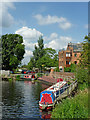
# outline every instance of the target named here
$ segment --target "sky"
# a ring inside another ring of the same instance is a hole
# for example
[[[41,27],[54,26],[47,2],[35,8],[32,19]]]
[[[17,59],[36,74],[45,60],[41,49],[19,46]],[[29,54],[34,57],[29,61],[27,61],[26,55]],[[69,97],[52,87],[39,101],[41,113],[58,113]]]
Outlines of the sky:
[[[22,64],[27,64],[30,60],[31,56],[32,57],[35,44],[37,45],[37,41],[42,34],[44,42],[44,46],[45,48],[47,47],[55,49],[58,53],[59,49],[66,48],[68,43],[70,42],[75,43],[82,42],[84,41],[84,37],[88,34],[88,2],[12,2],[14,1],[10,2],[2,2],[0,9],[0,31],[2,27],[2,32],[0,32],[0,34],[11,34],[11,33],[15,34],[19,34],[23,36],[23,41],[25,45],[25,53],[23,61],[22,59]]]

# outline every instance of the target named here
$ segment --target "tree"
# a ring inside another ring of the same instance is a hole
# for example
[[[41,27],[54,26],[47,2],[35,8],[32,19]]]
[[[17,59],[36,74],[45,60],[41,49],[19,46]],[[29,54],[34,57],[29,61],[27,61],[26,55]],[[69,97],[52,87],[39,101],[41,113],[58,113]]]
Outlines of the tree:
[[[7,35],[2,35],[0,39],[2,40],[2,69],[9,70],[11,70],[15,68],[20,64],[22,59],[23,59],[23,56],[25,52],[25,47],[23,43],[23,39],[22,36],[21,36],[17,34],[5,34]]]
[[[29,62],[27,67],[29,68],[27,69],[33,69],[33,68],[35,65],[34,57],[33,56],[30,60],[30,62]]]
[[[76,67],[77,65],[73,63],[71,63],[70,67],[64,67],[64,72],[74,72],[75,74],[76,70]]]
[[[90,32],[88,36],[85,36],[85,41],[81,44],[83,44],[83,50],[80,57],[80,61],[77,67],[76,72],[76,77],[79,83],[84,84],[84,83],[88,84],[89,80],[88,82],[89,78],[89,74],[90,62],[89,57],[90,59]]]
[[[35,45],[35,50],[33,52],[33,58],[31,58],[29,65],[33,64],[31,63],[33,62],[34,63],[33,66],[34,67],[36,67],[36,64],[39,59],[42,58],[45,53],[44,48],[43,40],[42,36],[40,36],[38,42],[38,46]]]
[[[58,65],[58,55],[56,54],[56,50],[55,50],[51,48],[46,48],[44,49],[45,53],[43,56],[44,57],[42,57],[37,60],[36,66],[39,68],[41,68],[42,64],[43,65],[46,67],[57,67]]]
[[[46,67],[57,67],[58,65],[58,54],[55,52],[57,51],[51,48],[44,48],[43,40],[41,36],[38,41],[38,48],[35,44],[35,50],[33,52],[33,56],[28,64],[29,68],[38,67],[40,69],[42,69],[42,65],[44,65]]]
[[[90,51],[89,53],[90,47],[90,32],[88,36],[85,36],[85,41],[81,44],[83,44],[83,50],[81,56],[80,64],[78,65],[82,65],[84,67],[88,67],[89,64],[90,66],[89,62],[90,63],[89,59],[90,57]]]
[[[38,48],[35,44],[35,50],[33,52],[33,56],[35,60],[35,62],[44,55],[44,46],[42,36],[40,36],[38,42]]]
[[[51,48],[45,48],[45,52],[47,56],[48,55],[52,58],[54,58],[56,54],[56,50]],[[57,58],[57,57],[56,56],[56,58]]]

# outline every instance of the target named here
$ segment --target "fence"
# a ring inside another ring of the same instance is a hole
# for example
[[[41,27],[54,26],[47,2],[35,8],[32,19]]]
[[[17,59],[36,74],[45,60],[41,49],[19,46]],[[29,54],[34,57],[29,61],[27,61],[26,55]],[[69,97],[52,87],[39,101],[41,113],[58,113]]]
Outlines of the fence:
[[[77,81],[74,81],[73,83],[68,86],[63,88],[63,89],[67,89],[61,94],[59,94],[59,98],[58,96],[57,100],[60,100],[66,97],[71,94],[73,90],[77,87]]]

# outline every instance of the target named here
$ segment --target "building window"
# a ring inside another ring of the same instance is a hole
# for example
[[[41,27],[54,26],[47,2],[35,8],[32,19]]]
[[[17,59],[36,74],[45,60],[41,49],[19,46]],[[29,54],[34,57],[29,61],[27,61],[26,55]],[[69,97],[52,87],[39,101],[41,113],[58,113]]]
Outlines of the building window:
[[[70,53],[66,53],[66,57],[70,57]]]
[[[70,61],[66,61],[66,65],[70,65]]]
[[[74,61],[75,64],[77,64],[77,61]]]
[[[69,65],[69,61],[66,61],[66,65]]]
[[[77,57],[77,54],[75,52],[74,56]]]

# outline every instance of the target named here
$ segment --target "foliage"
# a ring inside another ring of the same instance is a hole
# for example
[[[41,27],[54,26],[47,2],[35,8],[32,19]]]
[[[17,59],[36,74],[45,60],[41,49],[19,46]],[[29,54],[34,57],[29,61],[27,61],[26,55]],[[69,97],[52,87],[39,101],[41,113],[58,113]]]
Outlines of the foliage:
[[[51,48],[45,48],[45,54],[51,57],[51,58],[55,58],[56,52],[56,50]]]
[[[62,101],[62,103],[56,106],[57,107],[53,110],[52,114],[52,118],[88,118],[88,93],[85,91],[82,92],[73,98],[69,99],[71,98],[68,98]]]
[[[54,59],[56,58],[50,58],[52,57],[47,54],[45,54],[42,58],[38,59],[37,64],[36,62],[36,67],[40,68],[41,66],[44,70],[44,67],[51,67],[58,66],[58,60]],[[54,57],[56,57],[55,55]]]
[[[83,84],[85,82],[87,85],[88,83],[88,69],[86,69],[81,66],[82,67],[77,67],[77,71],[75,75],[76,78],[79,84]]]
[[[77,80],[79,84],[83,84],[84,83],[88,84],[89,80],[89,74],[90,60],[89,61],[90,54],[90,50],[89,52],[90,48],[90,34],[87,36],[85,36],[85,41],[81,44],[83,44],[83,50],[80,57],[80,61],[77,67],[76,71],[76,75],[75,75]]]
[[[30,61],[27,66],[27,67],[29,70],[33,68],[34,66],[35,68],[35,61],[33,56],[30,60]]]
[[[77,65],[72,63],[70,66],[71,70],[71,72],[76,72],[76,67]]]
[[[20,75],[17,75],[16,78],[16,80],[20,80]]]
[[[33,52],[33,56],[35,60],[35,62],[44,55],[44,46],[42,37],[43,36],[39,37],[38,44],[38,48],[35,44],[35,50]]]
[[[88,36],[85,36],[85,40],[82,44],[83,46],[83,50],[81,56],[80,62],[79,66],[88,67],[90,66],[90,60],[89,62],[90,54],[90,32]]]
[[[56,54],[56,50],[55,50],[51,48],[44,48],[43,40],[41,36],[38,41],[38,48],[35,44],[35,50],[33,52],[33,57],[31,58],[29,63],[28,64],[28,68],[31,69],[34,67],[36,67],[40,69],[45,69],[45,67],[53,67],[58,66],[58,55]]]
[[[76,65],[72,63],[70,66],[71,67],[64,67],[64,72],[75,72],[76,70]]]
[[[36,67],[37,61],[41,58],[42,58],[44,54],[45,54],[43,41],[42,37],[43,36],[39,37],[38,44],[38,48],[35,44],[35,50],[33,52],[33,57],[31,58],[29,63],[28,64],[28,69],[33,69],[31,68]],[[39,62],[40,62],[40,61],[39,60]]]
[[[81,90],[85,90],[83,89],[88,88],[88,84],[85,83],[85,82],[82,84],[78,84],[78,89]]]
[[[43,75],[43,73],[37,73],[37,77],[42,77]]]
[[[23,60],[23,56],[25,52],[24,48],[25,50],[24,46],[25,47],[22,43],[23,43],[23,39],[22,36],[21,36],[17,34],[5,34],[7,35],[2,35],[0,39],[2,40],[2,69],[9,70],[15,69],[21,62],[22,58]]]
[[[53,71],[60,72],[59,67],[58,67]]]
[[[64,67],[64,72],[71,72],[71,68],[69,67]]]

